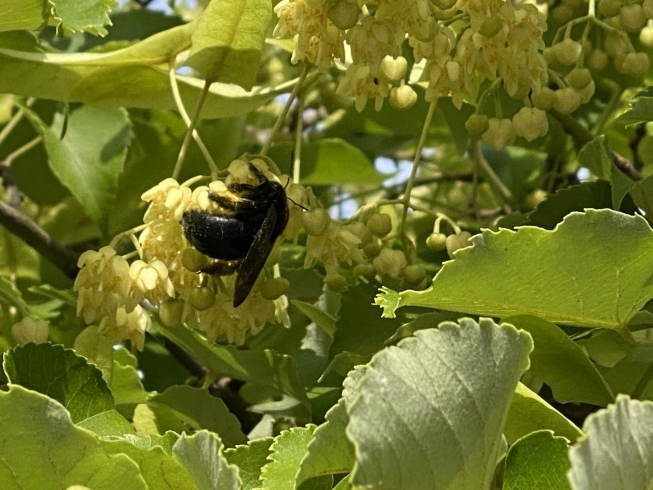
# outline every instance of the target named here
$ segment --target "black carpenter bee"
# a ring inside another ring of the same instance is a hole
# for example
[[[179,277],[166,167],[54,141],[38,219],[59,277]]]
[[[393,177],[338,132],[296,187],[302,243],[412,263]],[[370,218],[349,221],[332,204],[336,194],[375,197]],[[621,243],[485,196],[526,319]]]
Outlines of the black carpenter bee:
[[[238,307],[246,299],[255,283],[277,239],[285,228],[289,217],[289,212],[285,190],[279,183],[267,179],[254,165],[250,164],[250,171],[260,180],[258,185],[236,183],[230,184],[224,192],[209,194],[209,198],[217,205],[215,211],[191,210],[184,212],[182,222],[185,235],[192,245],[200,252],[214,259],[214,263],[201,271],[213,274],[226,275],[237,273],[233,303],[234,307]]]

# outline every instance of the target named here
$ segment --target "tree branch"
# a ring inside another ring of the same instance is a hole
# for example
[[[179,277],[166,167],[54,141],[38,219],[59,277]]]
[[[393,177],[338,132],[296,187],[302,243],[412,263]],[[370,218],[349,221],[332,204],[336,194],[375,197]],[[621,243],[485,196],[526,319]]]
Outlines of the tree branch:
[[[575,139],[582,143],[588,143],[594,139],[592,134],[572,116],[562,114],[552,109],[550,112],[562,125],[564,130]],[[619,170],[631,179],[635,181],[642,180],[642,175],[628,159],[611,150],[608,151],[612,161]]]
[[[55,265],[69,278],[74,279],[78,273],[77,260],[77,255],[54,240],[41,228],[22,212],[8,205],[8,204],[0,200],[0,225],[2,225],[10,232],[22,240]]]

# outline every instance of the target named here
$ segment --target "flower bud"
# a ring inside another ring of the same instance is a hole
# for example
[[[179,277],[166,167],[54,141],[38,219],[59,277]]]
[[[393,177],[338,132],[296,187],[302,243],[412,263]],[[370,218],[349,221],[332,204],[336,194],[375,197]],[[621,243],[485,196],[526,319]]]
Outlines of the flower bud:
[[[338,29],[345,30],[349,29],[357,23],[361,12],[356,0],[336,0],[329,8],[327,11],[327,17]]]
[[[649,48],[653,47],[653,22],[649,21],[648,25],[641,30],[640,34],[639,39],[641,43],[645,46]]]
[[[406,73],[407,67],[407,60],[402,56],[397,57],[396,59],[388,55],[387,54],[381,62],[380,67],[381,73],[388,82],[397,82],[403,79]]]
[[[290,286],[290,282],[286,278],[282,277],[275,277],[277,278],[270,279],[263,282],[260,287],[260,291],[263,298],[267,300],[276,300],[287,292]]]
[[[191,272],[199,272],[210,264],[210,259],[206,256],[198,251],[192,248],[188,248],[182,251],[181,262],[184,268]]]
[[[367,227],[371,233],[375,236],[380,237],[384,237],[390,232],[392,228],[392,224],[391,219],[389,215],[384,213],[376,213],[371,216],[367,222]]]
[[[436,251],[440,251],[445,249],[446,245],[446,240],[447,236],[442,233],[431,233],[427,239],[426,244],[429,249]]]
[[[375,242],[373,241],[364,246],[362,250],[366,257],[371,258],[378,256],[381,251],[382,247],[381,243],[379,242]]]
[[[601,14],[606,17],[611,17],[615,16],[619,14],[622,7],[622,3],[621,0],[601,0],[598,5],[598,9]]]
[[[514,141],[516,136],[514,130],[513,125],[511,120],[506,118],[500,120],[497,118],[491,118],[489,121],[489,128],[482,136],[483,141],[492,146],[497,150],[500,150],[507,146],[511,145]]]
[[[375,274],[375,267],[370,263],[361,263],[356,265],[353,269],[353,276],[356,277],[367,276],[371,276]]]
[[[544,111],[548,111],[552,108],[556,98],[555,92],[551,89],[547,87],[543,87],[538,93],[531,95],[531,100],[534,106],[539,109]]]
[[[570,114],[580,106],[581,100],[580,95],[572,87],[565,87],[567,88],[560,89],[555,92],[556,96],[556,99],[553,106],[554,109],[562,114]]]
[[[336,292],[340,292],[345,289],[347,285],[347,281],[345,277],[337,273],[330,273],[325,276],[325,283],[328,288],[332,291]]]
[[[327,211],[322,208],[316,208],[302,213],[302,224],[308,235],[315,236],[321,236],[327,229],[331,219]]]
[[[545,136],[548,131],[548,122],[546,112],[536,108],[524,107],[512,118],[514,130],[517,136],[522,136],[529,142],[541,136]]]
[[[604,69],[608,62],[608,56],[606,52],[599,49],[594,49],[590,54],[587,59],[587,65],[591,69],[596,71],[600,71]]]
[[[373,264],[378,274],[383,275],[387,275],[393,277],[399,277],[400,273],[405,267],[407,262],[404,253],[400,250],[395,250],[388,248],[383,248],[378,256],[373,260]]]
[[[574,40],[568,38],[555,45],[552,49],[554,49],[556,58],[560,64],[567,66],[575,64],[580,58],[582,51],[582,45]]]
[[[162,301],[159,310],[159,316],[163,324],[170,327],[179,325],[182,323],[182,319],[184,307],[184,301],[180,299],[171,299]]]
[[[646,21],[646,17],[644,13],[641,5],[634,3],[636,4],[627,5],[622,7],[619,14],[619,20],[622,28],[630,32],[637,32],[643,27]]]
[[[457,0],[431,0],[432,3],[438,8],[443,10],[447,10],[453,7],[455,4]]]
[[[548,66],[551,67],[560,64],[560,63],[556,55],[556,50],[552,47],[546,47],[543,51],[543,56]]]
[[[400,110],[406,110],[413,106],[417,100],[417,94],[412,87],[403,83],[398,87],[394,87],[390,90],[389,101],[393,108]]]
[[[642,4],[642,9],[644,14],[646,18],[651,19],[653,19],[653,0],[645,0]]]
[[[641,77],[645,75],[649,70],[650,65],[648,55],[642,51],[638,53],[631,53],[627,54],[623,61],[622,68],[626,73],[635,77]]]
[[[469,232],[463,231],[456,235],[450,235],[447,237],[446,244],[447,251],[450,258],[453,258],[455,252],[460,249],[465,248],[472,245],[470,241],[471,235]]]
[[[471,114],[465,123],[465,127],[469,134],[473,136],[477,136],[483,134],[488,130],[489,126],[489,120],[486,114]]]
[[[582,105],[583,104],[587,103],[591,99],[594,94],[595,90],[595,82],[592,80],[586,87],[581,90],[577,91],[580,97],[580,101]]]
[[[591,74],[589,70],[590,69],[577,67],[570,71],[566,78],[566,80],[570,86],[578,90],[581,90],[588,86],[592,80]]]
[[[191,290],[189,301],[191,305],[196,309],[200,311],[203,311],[209,308],[215,304],[216,297],[214,292],[210,288],[203,286],[195,287]]]
[[[567,5],[562,4],[553,8],[551,12],[551,16],[554,21],[560,23],[566,23],[572,18],[573,14],[573,9]]]
[[[408,265],[404,270],[404,274],[403,279],[410,285],[416,285],[422,282],[426,276],[426,272],[421,266],[417,265]]]
[[[49,334],[49,325],[48,321],[41,319],[35,319],[28,317],[24,317],[23,319],[16,323],[11,328],[11,334],[15,341],[20,345],[30,342],[39,343],[46,342]]]
[[[372,241],[372,234],[365,225],[360,221],[355,221],[350,223],[344,227],[345,229],[357,237],[358,237],[361,243],[361,246],[365,246]]]
[[[485,19],[478,32],[481,35],[485,37],[490,38],[496,35],[503,27],[503,18],[499,15],[495,15],[495,16]]]
[[[542,202],[547,198],[547,192],[541,189],[536,189],[530,193],[525,197],[524,204],[528,209],[532,209]]]

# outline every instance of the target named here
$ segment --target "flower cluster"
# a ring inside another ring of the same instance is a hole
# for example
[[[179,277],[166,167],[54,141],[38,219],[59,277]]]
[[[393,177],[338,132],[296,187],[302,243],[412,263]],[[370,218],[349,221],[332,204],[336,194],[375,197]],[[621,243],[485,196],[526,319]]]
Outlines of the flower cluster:
[[[336,59],[345,63],[346,68],[338,84],[337,93],[354,99],[356,110],[362,110],[370,98],[378,111],[387,97],[394,108],[409,108],[418,96],[406,81],[407,62],[400,54],[405,42],[412,48],[415,61],[425,85],[425,99],[429,102],[448,95],[459,109],[464,100],[477,106],[477,116],[490,109],[485,104],[488,95],[501,89],[512,98],[525,101],[524,109],[506,118],[498,109],[481,134],[485,141],[497,148],[512,144],[519,135],[529,141],[547,134],[546,112],[552,110],[568,115],[590,99],[596,90],[590,71],[603,69],[611,57],[617,71],[638,78],[648,72],[649,60],[645,53],[635,52],[628,33],[639,33],[642,44],[653,45],[653,0],[626,2],[619,0],[599,0],[597,13],[590,11],[584,18],[572,18],[582,4],[573,0],[560,2],[548,13],[558,22],[575,22],[564,33],[564,39],[557,35],[552,46],[545,47],[543,35],[547,29],[547,8],[528,2],[511,2],[507,0],[378,0],[371,2],[352,0],[283,0],[275,8],[279,21],[274,34],[279,37],[288,34],[294,36],[295,44],[292,62],[304,61],[325,70]],[[587,38],[591,28],[604,30],[603,47],[593,47]],[[573,40],[571,27],[581,22],[588,23],[581,39]],[[482,93],[477,93],[479,85],[485,79],[494,83]],[[344,45],[350,47],[350,56],[344,57]]]
[[[129,339],[139,349],[143,347],[145,332],[150,328],[150,317],[144,306],[159,306],[161,320],[168,325],[177,325],[183,322],[205,334],[211,342],[225,335],[228,342],[242,344],[248,334],[256,334],[270,320],[288,325],[286,290],[289,284],[281,278],[259,278],[246,300],[236,309],[233,305],[235,276],[216,277],[203,273],[203,269],[211,264],[211,260],[192,248],[186,239],[181,221],[185,211],[191,209],[214,210],[216,205],[209,197],[210,193],[226,192],[229,184],[259,185],[259,178],[250,172],[250,165],[254,165],[267,179],[278,179],[264,159],[243,157],[231,163],[225,181],[216,181],[190,189],[202,176],[181,184],[172,178],[166,179],[142,195],[142,200],[150,203],[144,215],[144,224],[135,230],[140,232],[137,238],[133,230],[119,236],[115,243],[95,251],[86,251],[80,258],[78,264],[80,268],[74,287],[78,294],[77,312],[89,324],[94,323],[115,341]],[[301,229],[301,207],[289,206],[289,222],[282,239],[296,239]],[[140,258],[131,262],[116,252],[117,242],[130,236]],[[307,191],[300,185],[287,182],[288,178],[284,177],[288,198],[301,205]]]

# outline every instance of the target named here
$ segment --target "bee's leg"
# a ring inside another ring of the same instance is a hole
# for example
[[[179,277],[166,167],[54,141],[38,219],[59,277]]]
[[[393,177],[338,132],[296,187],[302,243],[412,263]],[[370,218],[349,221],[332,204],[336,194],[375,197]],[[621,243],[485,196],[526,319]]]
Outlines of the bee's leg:
[[[205,273],[212,275],[225,276],[230,275],[237,272],[243,260],[230,260],[214,259],[210,265],[200,270]]]

